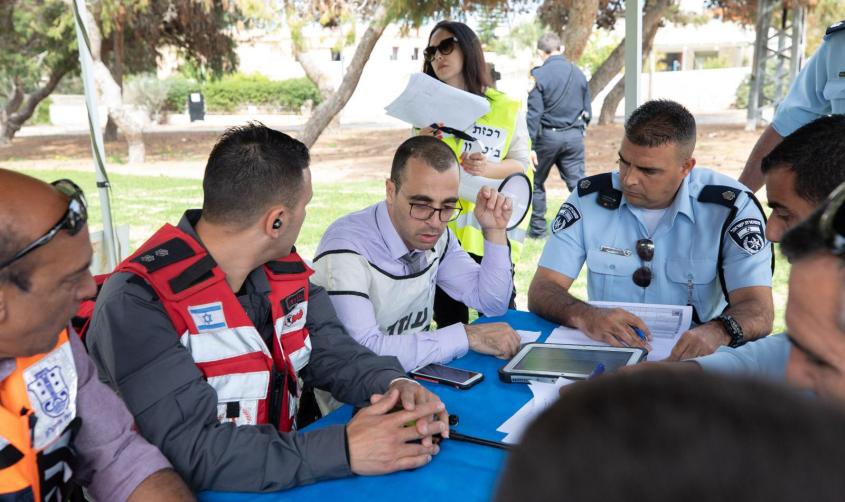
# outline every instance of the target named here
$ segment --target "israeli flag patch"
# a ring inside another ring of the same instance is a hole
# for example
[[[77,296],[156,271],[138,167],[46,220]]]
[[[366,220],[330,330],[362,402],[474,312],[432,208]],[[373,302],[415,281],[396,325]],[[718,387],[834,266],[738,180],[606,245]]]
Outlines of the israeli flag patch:
[[[765,240],[763,226],[761,221],[753,218],[746,218],[736,222],[730,227],[728,231],[731,238],[741,249],[750,255],[755,254],[760,251],[765,247]]]
[[[561,207],[551,226],[551,232],[556,233],[567,228],[568,228],[581,219],[581,215],[576,207],[566,201]]]
[[[195,306],[189,306],[188,311],[192,318],[199,333],[223,329],[228,327],[226,321],[221,301],[207,304]]]

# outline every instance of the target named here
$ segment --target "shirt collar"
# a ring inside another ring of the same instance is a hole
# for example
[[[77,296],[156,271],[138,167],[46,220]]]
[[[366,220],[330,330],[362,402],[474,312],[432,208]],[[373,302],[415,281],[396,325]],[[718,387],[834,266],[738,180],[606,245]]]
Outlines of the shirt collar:
[[[195,227],[202,213],[200,209],[190,209],[185,211],[178,224],[179,229],[195,239],[201,246],[205,247],[195,229]],[[266,275],[263,270],[263,267],[259,267],[250,272],[243,286],[251,285],[255,292],[262,293],[266,293],[270,291],[270,286]],[[239,292],[233,292],[236,294]]]
[[[693,211],[690,193],[689,183],[690,173],[684,178],[680,187],[671,205],[667,208],[670,215],[670,221],[673,226],[677,214],[684,214],[690,219],[692,223],[695,223],[694,213]],[[620,206],[629,206],[627,199],[623,195]],[[618,180],[618,175],[614,177]]]
[[[387,247],[391,257],[397,260],[404,256],[410,251],[398,233],[388,213],[386,201],[381,201],[376,208],[376,218],[377,226],[383,240]]]

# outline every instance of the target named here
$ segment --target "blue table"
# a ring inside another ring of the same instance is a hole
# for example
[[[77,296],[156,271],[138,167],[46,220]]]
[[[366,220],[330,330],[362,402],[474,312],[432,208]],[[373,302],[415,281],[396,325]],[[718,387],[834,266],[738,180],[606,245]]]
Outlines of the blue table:
[[[202,501],[226,502],[252,500],[357,500],[368,501],[397,499],[400,495],[418,502],[429,501],[443,502],[452,500],[466,502],[490,500],[505,457],[503,450],[456,441],[443,441],[440,452],[430,464],[419,469],[372,477],[356,476],[308,485],[282,492],[264,494],[221,492],[202,492],[199,497]],[[454,430],[476,436],[500,441],[505,435],[495,430],[532,397],[527,385],[502,383],[498,377],[498,370],[506,361],[470,352],[464,357],[449,365],[484,373],[484,381],[468,390],[460,390],[442,385],[423,383],[427,388],[439,395],[451,414],[458,414],[460,421]],[[543,332],[539,341],[543,341],[557,325],[544,320],[531,313],[511,310],[505,316],[479,319],[476,323],[506,321],[515,329]],[[346,406],[310,425],[306,430],[346,422],[351,418],[352,407]]]

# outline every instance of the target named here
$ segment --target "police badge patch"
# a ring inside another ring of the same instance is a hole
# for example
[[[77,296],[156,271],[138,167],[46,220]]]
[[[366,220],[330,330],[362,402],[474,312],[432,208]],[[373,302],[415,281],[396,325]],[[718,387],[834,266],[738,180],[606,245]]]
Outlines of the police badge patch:
[[[558,213],[551,226],[551,232],[556,233],[570,227],[581,218],[581,216],[577,208],[568,202],[561,205]]]
[[[765,246],[765,240],[763,226],[759,220],[751,218],[746,218],[736,222],[730,227],[728,231],[733,241],[742,249],[749,254],[753,255],[762,250]]]

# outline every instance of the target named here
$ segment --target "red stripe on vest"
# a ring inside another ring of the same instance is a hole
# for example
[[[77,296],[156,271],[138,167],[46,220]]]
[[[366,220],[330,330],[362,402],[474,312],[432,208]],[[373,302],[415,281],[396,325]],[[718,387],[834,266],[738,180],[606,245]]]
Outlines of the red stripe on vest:
[[[307,362],[310,355],[310,341],[305,323],[308,298],[308,279],[313,272],[296,253],[264,266],[271,289],[268,298],[270,302],[275,333],[274,340],[269,350],[226,281],[224,272],[215,264],[193,281],[183,279],[192,275],[190,269],[208,256],[207,250],[190,235],[171,225],[165,225],[132,255],[121,263],[116,270],[130,272],[143,278],[156,292],[171,321],[205,378],[218,382],[228,377],[234,381],[239,378],[257,381],[266,372],[268,385],[263,398],[258,400],[256,417],[252,416],[253,411],[244,409],[246,401],[239,401],[240,413],[238,423],[272,423],[274,416],[278,417],[278,430],[287,432],[294,427],[296,404],[300,390],[297,383],[297,373]],[[276,413],[269,412],[275,389],[273,376],[283,373]],[[221,401],[229,401],[227,392],[238,387],[220,384],[215,388]],[[191,255],[174,261],[167,258],[174,256],[168,246],[181,255]],[[182,291],[174,291],[173,284],[178,284]]]

